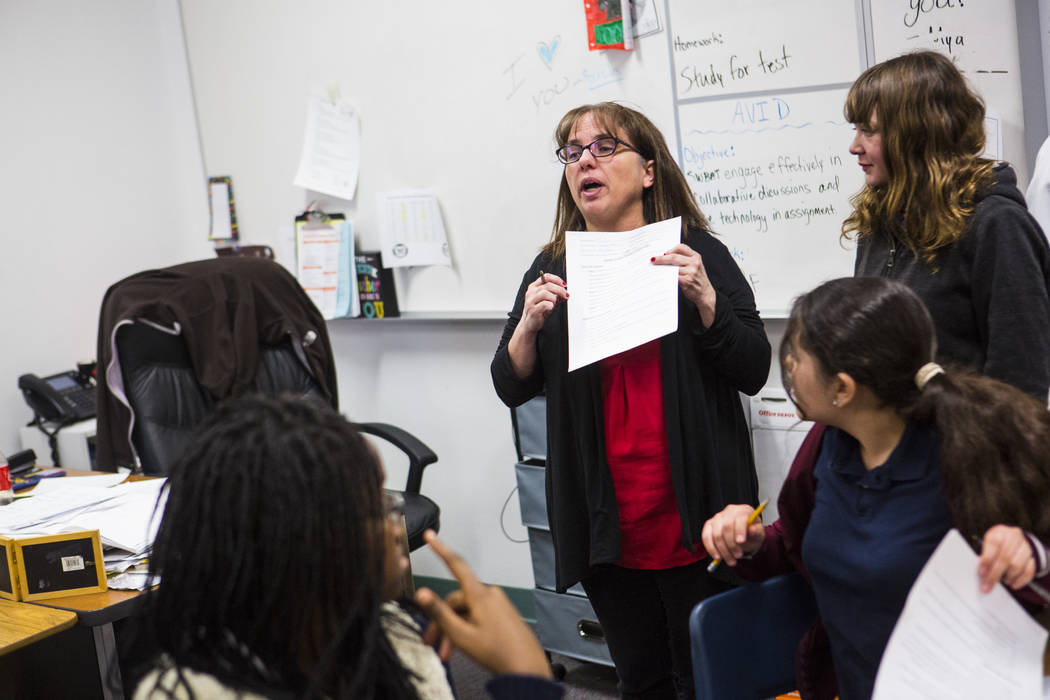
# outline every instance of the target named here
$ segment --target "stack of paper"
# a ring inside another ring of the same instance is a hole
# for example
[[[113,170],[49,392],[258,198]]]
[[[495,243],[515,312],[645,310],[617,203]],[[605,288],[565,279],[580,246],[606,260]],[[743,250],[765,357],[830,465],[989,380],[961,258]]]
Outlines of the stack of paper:
[[[145,561],[155,536],[164,507],[163,478],[121,483],[126,477],[122,474],[42,479],[28,497],[19,498],[13,503],[0,509],[0,534],[21,537],[98,529],[104,549],[107,574],[120,573]],[[138,588],[145,584],[144,577],[133,577],[129,587]],[[117,578],[109,581],[110,588],[126,587]]]

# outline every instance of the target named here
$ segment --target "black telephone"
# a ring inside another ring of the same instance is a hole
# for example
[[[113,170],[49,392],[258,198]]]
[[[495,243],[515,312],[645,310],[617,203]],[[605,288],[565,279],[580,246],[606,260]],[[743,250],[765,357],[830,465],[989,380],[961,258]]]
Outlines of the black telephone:
[[[76,422],[94,417],[96,413],[95,385],[89,372],[73,370],[41,378],[33,374],[26,374],[18,377],[18,386],[22,391],[26,401],[36,414],[37,420],[59,422],[65,424]]]

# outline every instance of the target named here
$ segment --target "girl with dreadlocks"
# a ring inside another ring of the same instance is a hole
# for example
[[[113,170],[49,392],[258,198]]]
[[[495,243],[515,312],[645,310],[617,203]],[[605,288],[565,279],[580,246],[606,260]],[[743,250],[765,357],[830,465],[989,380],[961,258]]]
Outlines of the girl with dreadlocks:
[[[162,652],[136,690],[135,698],[194,697],[452,698],[451,690],[437,653],[421,640],[419,629],[401,606],[391,604],[407,562],[382,484],[384,476],[375,453],[354,426],[327,407],[288,398],[248,398],[222,405],[171,472],[166,485],[167,503],[150,558],[150,576],[159,586],[149,595],[143,621]],[[419,590],[416,600],[436,626],[427,632],[430,641],[440,632],[469,655],[500,675],[487,688],[494,697],[561,698],[561,688],[549,681],[550,670],[542,649],[501,590],[482,585],[463,561],[428,532],[427,540],[463,586],[452,600],[455,610],[427,589]]]
[[[701,536],[705,549],[753,579],[800,569],[812,584],[826,637],[818,627],[800,643],[799,684],[805,698],[834,698],[835,678],[841,700],[870,698],[881,655],[914,580],[946,532],[953,527],[982,546],[976,576],[986,593],[1000,580],[1034,609],[1047,603],[1025,587],[1035,577],[1050,578],[1045,543],[1050,541],[1050,511],[1044,505],[1050,489],[1050,414],[1044,404],[1000,381],[934,363],[936,343],[932,319],[918,296],[903,284],[880,278],[835,279],[798,298],[791,311],[780,352],[784,381],[801,417],[818,423],[801,447],[778,498],[779,520],[770,526],[746,525],[751,505],[731,505],[705,523]],[[829,645],[834,674],[821,657]]]

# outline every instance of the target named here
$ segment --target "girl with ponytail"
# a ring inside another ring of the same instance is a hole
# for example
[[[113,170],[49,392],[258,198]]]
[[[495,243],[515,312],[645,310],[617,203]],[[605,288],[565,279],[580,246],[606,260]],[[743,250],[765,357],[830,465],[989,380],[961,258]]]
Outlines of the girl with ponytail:
[[[944,535],[953,526],[981,548],[977,574],[986,593],[1000,580],[1033,609],[1042,601],[1023,588],[1035,578],[1050,578],[1045,542],[1050,542],[1050,510],[1044,504],[1050,489],[1050,414],[1045,405],[1001,381],[935,364],[936,338],[931,317],[919,297],[902,283],[873,277],[832,280],[801,296],[794,304],[779,353],[785,385],[801,417],[818,423],[799,451],[778,500],[781,518],[770,526],[746,525],[752,506],[731,505],[705,523],[701,539],[708,553],[721,558],[746,578],[760,578],[799,569],[813,586],[822,621],[800,645],[799,682],[804,698],[833,698],[836,686],[842,700],[869,699],[884,648],[914,580]],[[833,673],[819,660],[829,647]]]

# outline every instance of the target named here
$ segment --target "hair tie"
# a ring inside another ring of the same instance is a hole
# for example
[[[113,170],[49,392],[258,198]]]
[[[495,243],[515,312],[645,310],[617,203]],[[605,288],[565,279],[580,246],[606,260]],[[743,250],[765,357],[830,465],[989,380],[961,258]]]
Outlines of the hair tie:
[[[931,378],[939,374],[943,374],[944,370],[942,366],[934,362],[928,362],[918,369],[915,375],[915,383],[920,392],[924,390],[924,388]]]

